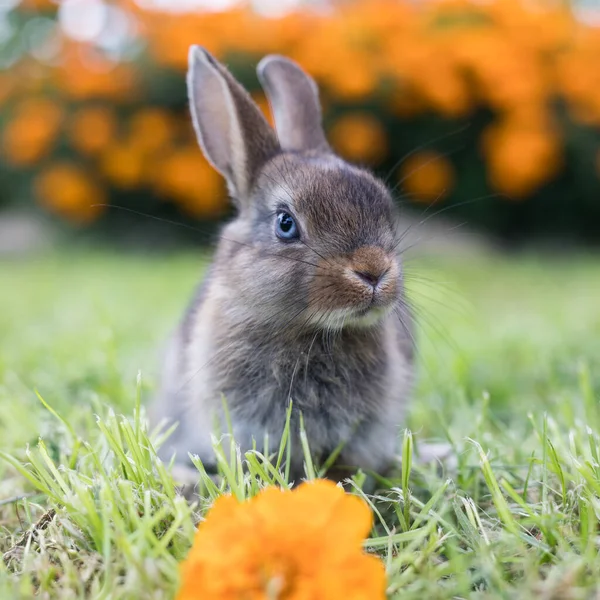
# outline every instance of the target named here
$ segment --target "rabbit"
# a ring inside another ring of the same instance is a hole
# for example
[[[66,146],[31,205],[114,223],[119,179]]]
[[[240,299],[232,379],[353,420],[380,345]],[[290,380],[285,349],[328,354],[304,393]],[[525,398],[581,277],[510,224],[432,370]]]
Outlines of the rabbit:
[[[273,113],[275,131],[246,91],[220,62],[199,45],[190,47],[187,83],[193,125],[204,156],[224,178],[238,215],[224,227],[210,268],[169,344],[165,359],[161,390],[153,411],[153,421],[179,424],[159,453],[166,460],[173,456],[181,474],[192,464],[188,455],[197,455],[208,469],[216,467],[210,434],[228,432],[227,417],[242,452],[261,445],[267,433],[271,450],[279,446],[289,405],[292,401],[290,476],[296,482],[304,475],[303,453],[299,438],[301,414],[313,457],[322,462],[341,446],[336,462],[327,476],[340,480],[357,468],[385,474],[395,463],[414,374],[414,347],[411,315],[406,298],[402,265],[397,250],[395,203],[388,188],[369,171],[344,161],[333,153],[324,135],[317,85],[293,60],[273,54],[261,59],[256,71]]]

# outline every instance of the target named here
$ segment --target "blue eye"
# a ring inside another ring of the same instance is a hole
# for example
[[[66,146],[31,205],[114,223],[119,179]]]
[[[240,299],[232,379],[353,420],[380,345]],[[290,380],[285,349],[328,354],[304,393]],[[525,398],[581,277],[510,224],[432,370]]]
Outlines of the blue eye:
[[[277,237],[283,240],[290,240],[297,239],[299,236],[298,228],[294,219],[288,212],[280,212],[277,214],[276,227],[276,233]]]

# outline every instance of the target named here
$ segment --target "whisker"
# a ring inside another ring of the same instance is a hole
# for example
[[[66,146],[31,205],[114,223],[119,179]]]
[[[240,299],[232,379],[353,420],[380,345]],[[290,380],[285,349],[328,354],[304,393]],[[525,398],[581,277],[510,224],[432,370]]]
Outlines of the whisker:
[[[413,352],[418,360],[418,362],[425,370],[430,378],[434,377],[431,368],[431,367],[425,359],[420,346],[417,341],[411,327],[406,324],[405,319],[407,315],[412,325],[419,327],[420,331],[423,332],[422,327],[420,327],[413,314],[402,301],[399,306],[394,308],[393,311],[403,330],[411,342]],[[404,311],[399,310],[401,306],[404,307]]]
[[[407,296],[412,302],[414,297],[416,295],[425,300],[426,302],[435,304],[440,307],[449,311],[451,311],[455,314],[464,317],[466,316],[465,311],[464,313],[465,307],[460,307],[453,304],[447,304],[441,300],[437,298],[430,296],[418,291],[411,290],[407,295]],[[423,303],[420,304],[423,306]]]
[[[429,147],[434,144],[459,134],[465,131],[471,127],[471,123],[467,123],[467,124],[455,130],[432,139],[420,145],[415,147],[405,154],[393,165],[388,174],[384,179],[384,183],[387,185],[391,176],[398,167],[401,164],[410,157],[416,153]]]
[[[415,324],[415,320],[411,312],[405,304],[400,300],[399,306],[395,306],[392,310],[397,317],[404,332],[411,341],[413,349],[419,358],[421,358],[419,351],[419,348],[411,328],[406,322],[404,318],[408,317],[413,325]],[[405,311],[401,312],[400,307],[404,307]]]
[[[425,309],[422,306],[418,307],[413,304],[410,299],[406,298],[404,301],[409,308],[418,318],[415,322],[423,334],[427,336],[427,331],[424,326],[425,325],[429,328],[455,351],[457,355],[461,355],[461,351],[457,344],[452,340],[447,331],[444,331],[444,326],[438,317]],[[436,351],[439,351],[436,346]]]
[[[407,246],[400,251],[403,254],[408,252],[412,249],[416,247],[424,241],[429,241],[435,238],[434,236],[430,236],[426,238],[420,237],[416,239],[413,243]],[[455,226],[448,228],[444,233],[449,233],[458,229],[463,226],[467,224],[467,222],[463,222]]]
[[[505,197],[503,194],[495,193],[463,201],[458,203],[445,206],[431,214],[417,223],[413,223],[405,229],[395,244],[394,248],[397,248],[412,228],[416,226],[418,227],[423,225],[428,222],[432,218],[449,210],[481,201],[496,198]],[[435,202],[434,200],[426,209],[423,214],[426,214],[428,210],[432,207]]]
[[[201,234],[207,236],[207,232],[195,227],[179,222],[166,219],[125,207],[117,205],[105,204],[95,204],[91,206],[102,206],[120,210],[131,213],[151,219],[163,222],[191,230]],[[279,259],[279,258],[308,265],[318,269],[323,267],[317,264],[283,254],[278,254],[265,252],[259,247],[220,235],[219,239],[255,250],[259,250],[262,255]]]
[[[431,157],[431,158],[420,164],[413,169],[402,177],[390,190],[393,195],[396,191],[408,178],[436,160],[440,157],[444,158],[449,157],[455,154],[465,147],[461,146],[459,147],[439,154]]]
[[[325,257],[303,240],[297,240],[299,241],[308,248],[312,251],[330,266],[333,266]]]
[[[188,224],[161,217],[119,205],[104,203],[96,203],[91,205],[91,207],[101,207],[105,208],[116,209],[133,214],[154,220],[190,230],[201,234],[205,236],[209,236],[208,232]]]
[[[278,181],[267,173],[263,171],[260,175],[265,177],[274,184],[281,187],[293,203],[294,198],[290,189],[283,185],[282,181]],[[277,165],[277,169],[284,183],[287,183],[283,177],[278,166]]]

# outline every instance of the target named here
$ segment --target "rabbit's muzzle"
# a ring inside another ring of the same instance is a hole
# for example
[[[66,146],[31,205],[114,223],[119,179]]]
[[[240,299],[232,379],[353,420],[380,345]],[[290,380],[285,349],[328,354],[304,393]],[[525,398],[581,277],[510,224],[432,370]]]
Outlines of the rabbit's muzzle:
[[[309,301],[309,313],[315,315],[313,322],[318,322],[330,328],[339,328],[351,323],[364,325],[377,322],[399,301],[399,268],[395,256],[391,256],[381,248],[373,246],[364,246],[347,255],[321,260],[316,269],[310,286]]]

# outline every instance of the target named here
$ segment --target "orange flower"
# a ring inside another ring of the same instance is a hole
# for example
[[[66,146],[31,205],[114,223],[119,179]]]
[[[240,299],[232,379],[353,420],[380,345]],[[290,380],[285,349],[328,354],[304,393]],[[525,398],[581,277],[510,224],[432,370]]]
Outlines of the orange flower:
[[[111,110],[105,107],[93,107],[82,109],[76,113],[70,125],[69,131],[71,142],[74,148],[83,153],[88,154],[94,154],[106,148],[115,136],[117,126],[115,118]]]
[[[3,138],[4,152],[9,161],[15,165],[22,166],[30,165],[38,161],[48,153],[59,131],[63,116],[62,111],[59,106],[50,100],[42,99],[30,99],[19,105],[13,117],[9,122],[5,129]]]
[[[385,598],[386,580],[384,566],[380,560],[363,552],[362,542],[372,526],[372,517],[368,506],[356,496],[349,495],[330,481],[320,480],[303,484],[293,491],[282,491],[276,488],[268,488],[252,499],[242,503],[230,496],[220,497],[198,528],[193,547],[181,567],[182,586],[176,600],[237,600],[241,598],[264,600],[271,598],[290,600],[381,600]]]
[[[385,131],[379,121],[372,115],[362,112],[353,112],[342,116],[334,123],[329,132],[331,143],[340,154],[349,160],[356,161],[362,161],[373,164],[378,163],[387,154],[387,140]]]
[[[130,144],[114,143],[106,148],[102,155],[101,164],[101,168],[103,172],[110,181],[117,186],[126,189],[130,189],[135,187],[141,183],[144,175],[144,157],[135,146]]]
[[[104,193],[94,182],[87,172],[76,165],[68,163],[59,163],[50,167],[39,175],[35,181],[35,191],[43,206],[75,222],[84,223],[90,221],[100,213],[103,207],[95,205],[105,203]]]
[[[344,100],[358,100],[369,96],[374,90],[378,82],[377,74],[373,66],[364,56],[359,53],[353,52],[346,52],[337,61],[331,60],[331,70],[327,77],[326,82],[338,97]]]
[[[431,203],[439,201],[449,193],[454,183],[454,170],[448,159],[432,151],[422,151],[411,156],[401,165],[400,174],[402,187],[410,194],[414,195],[415,200]]]
[[[139,112],[133,116],[130,126],[130,135],[131,143],[143,153],[153,153],[166,148],[170,142],[173,135],[174,124],[170,114],[165,110],[157,108],[149,108]]]
[[[408,88],[422,100],[422,104],[450,117],[455,117],[466,113],[471,107],[471,100],[467,83],[457,61],[452,58],[452,44],[457,42],[451,39],[443,42],[434,37],[427,42],[413,35],[409,39],[392,38],[385,59],[389,74],[397,78],[404,89]]]
[[[55,85],[62,91],[76,100],[83,100],[92,98],[123,99],[130,100],[134,98],[137,83],[135,69],[129,64],[117,64],[102,56],[84,45],[70,43],[64,50],[60,67],[56,68],[54,74],[56,78]]]
[[[600,67],[598,57],[600,53],[600,27],[593,36],[592,31],[580,31],[578,37],[573,40],[567,51],[560,54],[557,58],[555,68],[556,82],[569,104],[569,108],[575,119],[587,125],[600,126]]]
[[[222,183],[220,176],[203,158],[199,149],[195,146],[189,146],[178,150],[169,155],[161,161],[157,168],[153,181],[158,192],[177,201],[184,210],[193,216],[202,217],[210,217],[219,216],[227,205]]]
[[[557,173],[561,165],[561,155],[559,139],[547,124],[539,120],[525,122],[516,116],[505,118],[484,132],[483,141],[483,149],[488,161],[488,170],[490,182],[496,189],[514,199],[526,197]]]

